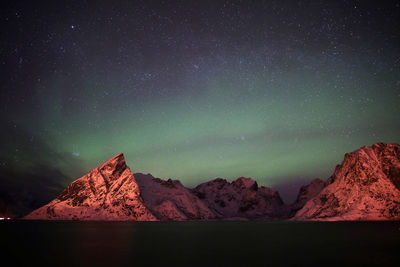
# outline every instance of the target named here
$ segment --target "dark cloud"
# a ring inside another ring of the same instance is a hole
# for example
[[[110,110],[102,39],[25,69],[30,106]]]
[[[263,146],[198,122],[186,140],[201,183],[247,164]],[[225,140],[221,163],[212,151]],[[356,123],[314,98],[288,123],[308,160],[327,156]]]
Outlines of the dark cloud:
[[[49,202],[54,198],[62,191],[64,182],[70,180],[70,178],[63,175],[59,170],[54,169],[50,166],[37,166],[34,170],[21,173],[16,173],[15,171],[2,169],[0,173],[0,202],[15,214],[19,216],[25,215],[31,211]]]
[[[57,196],[58,194],[72,179],[64,174],[54,166],[59,162],[66,162],[72,166],[79,166],[79,162],[71,155],[56,152],[47,145],[38,135],[25,131],[12,123],[1,121],[2,126],[0,150],[0,202],[3,210],[7,209],[19,216],[27,214],[28,212],[45,204]]]

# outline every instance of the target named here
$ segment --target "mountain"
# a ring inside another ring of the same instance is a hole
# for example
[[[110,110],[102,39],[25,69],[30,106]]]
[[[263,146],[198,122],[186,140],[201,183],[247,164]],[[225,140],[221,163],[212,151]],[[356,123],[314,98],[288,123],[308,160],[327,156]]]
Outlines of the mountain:
[[[192,190],[217,216],[219,218],[230,219],[228,218],[262,219],[268,219],[283,216],[287,213],[287,207],[280,198],[279,193],[266,187],[258,187],[257,182],[250,178],[241,177],[230,183],[221,177],[199,185]]]
[[[371,146],[365,146],[353,152],[345,154],[342,164],[337,166],[332,176],[327,180],[326,185],[318,194],[310,199],[295,215],[294,220],[400,220],[400,146],[397,144],[378,143]]]
[[[181,184],[178,180],[173,180],[169,179],[166,181],[158,178],[154,178],[151,174],[134,173],[135,177],[141,191],[143,199],[145,204],[158,219],[163,220],[205,220],[214,219],[215,217],[214,213],[195,195],[188,189]]]
[[[286,219],[293,216],[292,220],[400,220],[400,145],[379,143],[370,147],[366,146],[345,155],[342,164],[337,166],[332,176],[325,182],[317,178],[308,185],[302,187],[295,203],[289,206],[284,204],[278,192],[263,186],[259,187],[256,181],[250,178],[241,177],[232,182],[219,178],[201,184],[192,189],[185,188],[178,180],[164,180],[140,173],[134,175],[126,164],[123,154],[119,154],[70,184],[56,199],[27,215],[25,219],[54,220],[123,220],[144,221],[167,220],[212,220],[216,219],[263,220]],[[0,214],[11,211],[5,208],[0,208]]]
[[[139,187],[134,176],[125,162],[124,155],[120,153],[103,164],[99,167],[92,170],[86,175],[74,181],[55,199],[48,204],[28,214],[24,219],[53,220],[114,220],[151,221],[158,220],[144,204]]]
[[[321,192],[322,189],[326,186],[325,182],[318,178],[317,178],[313,180],[309,183],[310,184],[301,187],[298,194],[296,201],[291,205],[292,213],[294,216],[293,211],[294,213],[296,212],[300,209],[311,199]]]

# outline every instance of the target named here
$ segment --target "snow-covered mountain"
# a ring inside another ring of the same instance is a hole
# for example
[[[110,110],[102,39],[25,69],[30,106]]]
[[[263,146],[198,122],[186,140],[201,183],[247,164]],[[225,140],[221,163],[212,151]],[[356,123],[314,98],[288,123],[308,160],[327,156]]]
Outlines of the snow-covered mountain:
[[[221,177],[199,185],[192,190],[217,216],[219,218],[230,219],[228,218],[264,219],[269,219],[283,216],[287,213],[288,209],[281,199],[278,192],[272,190],[266,187],[258,187],[257,182],[250,178],[241,177],[230,183]]]
[[[284,204],[277,192],[257,184],[253,179],[241,177],[232,182],[219,178],[203,183],[192,189],[185,188],[178,180],[164,180],[140,173],[133,175],[126,163],[123,154],[119,154],[70,184],[59,196],[48,204],[28,214],[25,219],[58,220],[132,220],[136,221],[177,220],[247,219],[256,220],[286,219],[294,214],[293,220],[400,220],[400,145],[379,143],[369,147],[365,147],[345,155],[342,164],[337,166],[333,175],[325,182],[317,178],[308,185],[302,187],[295,203],[290,206]]]
[[[308,201],[296,214],[294,220],[400,220],[400,146],[396,144],[377,143],[370,147],[365,146],[351,153],[347,153],[344,158],[342,164],[337,166],[334,173],[328,180],[325,187],[315,196]]]
[[[145,221],[153,221],[157,219],[144,204],[139,187],[134,176],[125,162],[123,154],[121,153],[107,161],[99,167],[94,169],[84,176],[74,181],[55,199],[48,204],[32,212],[25,217],[27,219],[50,220],[122,220]]]
[[[205,220],[214,219],[215,217],[214,213],[195,195],[188,189],[181,184],[180,181],[168,179],[167,181],[158,178],[154,178],[151,174],[134,173],[135,177],[141,191],[143,199],[145,204],[158,219],[163,220]]]
[[[310,199],[314,197],[319,193],[320,193],[322,189],[326,186],[325,182],[318,178],[317,178],[313,180],[307,185],[302,186],[299,191],[296,201],[291,205],[292,211],[292,215],[304,206]]]

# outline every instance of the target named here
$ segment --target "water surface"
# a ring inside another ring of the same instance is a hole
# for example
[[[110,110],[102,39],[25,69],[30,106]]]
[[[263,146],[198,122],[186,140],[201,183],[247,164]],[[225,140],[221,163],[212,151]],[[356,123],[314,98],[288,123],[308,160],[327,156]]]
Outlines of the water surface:
[[[123,266],[288,266],[319,266],[390,265],[394,266],[399,264],[400,232],[400,222],[92,222],[30,221],[5,221],[0,223],[1,243],[1,251],[16,264],[30,266],[38,264],[42,266],[48,265],[72,266],[70,265]]]

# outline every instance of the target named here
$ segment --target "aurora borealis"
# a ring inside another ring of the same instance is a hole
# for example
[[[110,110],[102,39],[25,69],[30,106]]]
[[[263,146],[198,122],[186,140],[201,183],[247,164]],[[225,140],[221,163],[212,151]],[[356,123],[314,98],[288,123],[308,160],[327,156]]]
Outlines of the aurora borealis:
[[[157,177],[179,179],[187,187],[218,177],[233,179],[240,176],[253,177],[261,185],[283,188],[282,196],[290,201],[295,197],[289,194],[297,191],[299,185],[316,177],[326,180],[346,153],[377,142],[400,143],[400,5],[398,1],[370,4],[365,1],[113,1],[96,2],[76,1],[44,3],[11,1],[1,4],[1,38],[0,49],[1,93],[0,100],[1,138],[0,171],[3,200],[7,191],[23,188],[24,197],[29,200],[40,194],[46,195],[46,186],[55,191],[119,152],[123,152],[133,172],[150,173]],[[297,188],[285,188],[290,181]]]

